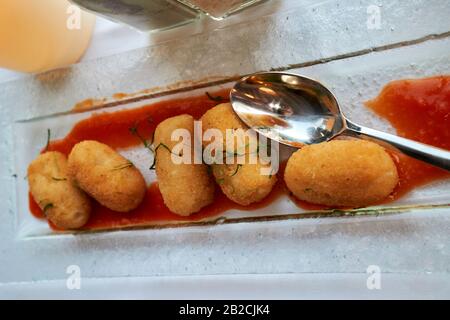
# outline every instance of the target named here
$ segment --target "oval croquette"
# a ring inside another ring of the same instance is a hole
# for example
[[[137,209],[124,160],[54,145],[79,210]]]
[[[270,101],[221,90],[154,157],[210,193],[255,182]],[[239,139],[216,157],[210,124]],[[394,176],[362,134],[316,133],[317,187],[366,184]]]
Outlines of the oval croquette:
[[[273,187],[277,181],[276,175],[264,175],[261,173],[263,168],[270,172],[270,164],[264,165],[257,161],[257,163],[252,163],[246,154],[245,159],[243,164],[214,164],[211,166],[213,174],[223,193],[231,200],[241,205],[246,206],[260,201],[269,195]],[[225,103],[217,106],[211,109],[201,117],[203,133],[210,129],[218,129],[222,134],[223,139],[226,140],[226,131],[232,129],[232,130],[241,129],[247,130],[248,128],[238,117],[233,110],[230,103]],[[245,147],[245,153],[251,152],[251,148]],[[235,148],[232,152],[242,153]],[[226,141],[223,142],[224,149],[226,149]],[[236,162],[238,157],[235,157]]]
[[[222,134],[225,140],[227,129],[245,129],[247,128],[243,122],[239,118],[234,111],[230,103],[224,103],[216,106],[207,111],[201,118],[203,132],[205,132],[209,129],[218,129]],[[224,151],[226,148],[226,141],[224,141]],[[204,144],[208,144],[205,141]]]
[[[306,146],[293,154],[287,164],[284,177],[287,187],[298,199],[317,204],[340,207],[362,207],[377,203],[390,195],[398,183],[398,174],[396,166],[389,154],[380,146],[371,142],[360,140],[336,140],[315,145]]]
[[[105,207],[118,212],[128,212],[139,206],[143,199],[146,193],[146,186],[144,178],[138,169],[136,169],[132,163],[107,145],[94,141],[83,141],[74,146],[68,158],[68,165],[69,173],[80,187]]]
[[[181,115],[167,119],[159,124],[156,129],[154,139],[154,147],[156,151],[156,171],[159,188],[165,204],[172,212],[181,216],[188,216],[198,211],[202,208],[212,203],[214,199],[214,183],[209,175],[207,166],[203,164],[174,163],[171,151],[180,141],[172,141],[171,137],[173,132],[177,129],[187,129],[192,137],[194,137],[194,119],[189,115]],[[193,146],[191,146],[191,158],[193,162]]]
[[[277,181],[276,175],[262,175],[261,171],[264,166],[258,163],[256,164],[249,164],[241,165],[237,164],[229,165],[212,165],[212,171],[217,182],[220,186],[224,194],[231,200],[239,205],[246,206],[260,201],[267,197]]]
[[[90,201],[86,194],[75,185],[68,175],[67,160],[63,154],[58,152],[47,152],[38,156],[28,167],[28,180],[30,191],[34,199],[49,220],[56,226],[63,229],[78,229],[85,225],[89,219],[91,210]]]

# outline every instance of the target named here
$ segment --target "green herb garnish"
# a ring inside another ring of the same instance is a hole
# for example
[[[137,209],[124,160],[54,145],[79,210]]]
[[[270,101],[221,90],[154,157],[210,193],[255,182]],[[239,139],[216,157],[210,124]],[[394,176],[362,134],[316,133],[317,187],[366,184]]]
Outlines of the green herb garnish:
[[[209,92],[205,92],[205,93],[209,99],[216,102],[221,102],[225,100],[220,96],[212,96]]]
[[[54,207],[53,203],[48,203],[44,206],[43,211],[44,215],[47,215],[47,211],[52,208]]]
[[[154,155],[154,157],[153,162],[150,168],[150,170],[155,170],[156,162],[156,156],[158,149],[162,147],[172,154],[177,156],[179,157],[183,156],[178,154],[173,153],[171,149],[166,145],[164,143],[160,143],[154,150],[152,149],[151,149]]]
[[[45,151],[48,151],[49,150],[51,135],[51,129],[48,128],[47,131],[47,141],[45,149]]]
[[[111,170],[114,171],[126,169],[132,167],[134,167],[134,165],[131,161],[127,161],[126,163],[116,166]]]
[[[144,147],[148,149],[152,152],[154,151],[151,148],[151,141],[150,143],[139,133],[138,128],[136,123],[133,127],[129,128],[130,133],[135,136],[143,143]],[[154,132],[153,133],[154,135]]]
[[[62,178],[52,177],[52,180],[57,181],[67,181],[67,178]]]
[[[230,177],[232,177],[236,175],[242,166],[242,164],[238,164],[235,171]]]
[[[130,133],[138,138],[143,144],[146,149],[147,149],[153,154],[154,158],[153,163],[150,168],[150,170],[154,170],[155,169],[156,159],[156,150],[153,150],[152,145],[151,147],[152,142],[153,144],[155,131],[152,132],[152,138],[150,143],[138,132],[137,122],[133,127],[129,128]],[[150,116],[148,120],[150,124],[153,120]],[[123,167],[121,168],[115,170],[125,169]]]
[[[156,168],[156,154],[153,159],[153,162],[149,169],[150,170],[155,170]]]
[[[163,143],[160,143],[155,149],[154,151],[156,155],[157,150],[161,147],[165,149],[172,154],[177,156],[181,156],[180,155],[173,153],[169,147]]]

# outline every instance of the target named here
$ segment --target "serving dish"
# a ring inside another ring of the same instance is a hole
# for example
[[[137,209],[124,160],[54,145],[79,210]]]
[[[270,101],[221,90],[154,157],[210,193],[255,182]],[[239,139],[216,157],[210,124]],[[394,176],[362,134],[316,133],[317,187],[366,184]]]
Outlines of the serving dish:
[[[170,94],[186,94],[194,88],[201,95],[219,85],[230,85],[234,79],[249,73],[273,69],[286,70],[319,79],[332,89],[340,100],[346,115],[364,125],[394,133],[393,128],[384,120],[375,116],[363,106],[363,102],[378,95],[383,86],[392,80],[408,78],[420,78],[450,73],[447,4],[441,1],[411,2],[392,1],[382,6],[383,25],[381,30],[366,30],[367,8],[373,2],[364,1],[356,6],[349,1],[310,2],[311,7],[302,6],[306,1],[290,1],[299,7],[238,25],[192,36],[188,41],[174,41],[75,66],[70,69],[2,85],[0,103],[2,144],[0,205],[3,222],[1,226],[0,283],[26,282],[62,279],[64,291],[67,266],[80,266],[83,278],[97,279],[162,276],[220,274],[273,274],[338,275],[342,273],[361,275],[361,286],[366,290],[366,271],[369,265],[378,265],[383,273],[406,274],[413,277],[417,274],[448,278],[450,257],[448,248],[450,217],[447,182],[437,183],[415,190],[395,205],[381,210],[371,209],[363,215],[324,216],[310,219],[286,218],[269,221],[198,225],[178,228],[159,228],[76,234],[53,234],[44,222],[41,235],[18,228],[21,214],[29,215],[27,198],[16,189],[24,180],[24,172],[18,172],[22,154],[36,155],[46,142],[47,121],[54,121],[51,115],[65,113],[78,101],[89,98],[109,97],[120,91],[132,93],[147,88],[158,88],[136,96],[140,98],[165,98]],[[24,150],[18,145],[28,139],[34,139],[33,151],[18,154],[17,150]],[[45,127],[35,129],[33,138],[30,129],[37,120]],[[107,109],[115,106],[105,101],[98,105]],[[423,22],[419,27],[413,22],[420,18]],[[19,137],[19,129],[29,135]],[[242,46],[233,46],[238,39]],[[20,212],[21,202],[26,211]]]
[[[95,121],[106,122],[98,129],[105,131],[98,134],[103,137],[108,134],[107,130],[115,130],[114,115],[121,111],[146,108],[149,119],[162,112],[171,114],[170,108],[177,110],[173,115],[192,112],[197,116],[204,114],[194,109],[194,105],[205,104],[204,110],[228,100],[228,93],[234,82],[229,82],[224,84],[209,86],[198,89],[188,89],[178,93],[167,93],[160,97],[149,97],[133,98],[131,103],[125,99],[119,102],[98,106],[92,110],[83,110],[75,109],[62,114],[16,122],[14,129],[16,151],[16,171],[21,178],[17,180],[18,212],[16,223],[18,237],[22,239],[63,234],[140,229],[150,228],[154,229],[234,223],[271,221],[293,219],[374,215],[395,212],[402,212],[413,208],[417,209],[450,204],[448,191],[450,179],[445,179],[423,186],[404,196],[384,204],[360,209],[338,209],[309,206],[299,207],[296,201],[286,191],[274,190],[268,198],[257,204],[249,207],[244,207],[226,202],[217,198],[212,208],[189,217],[179,217],[168,212],[163,214],[166,209],[161,209],[163,205],[158,196],[159,192],[150,187],[147,202],[156,201],[154,205],[150,203],[138,212],[116,216],[110,214],[91,218],[94,222],[78,231],[51,230],[45,219],[38,219],[29,213],[32,208],[36,206],[29,195],[26,171],[29,164],[50,140],[57,141],[71,133],[74,126],[78,126],[87,120],[85,128],[94,133]],[[132,162],[144,175],[147,185],[152,185],[157,181],[154,171],[148,169],[155,162],[154,155],[144,144],[118,149],[119,153]],[[294,150],[280,145],[280,163],[286,162]],[[373,121],[378,117],[361,104],[357,112],[366,113],[365,122]],[[124,112],[119,121],[120,126],[126,125],[126,116]],[[75,135],[90,137],[91,133],[85,133],[79,129]],[[127,139],[111,131],[110,135],[120,140]],[[128,124],[129,130],[133,125],[133,120]],[[122,135],[132,134],[125,130]],[[104,221],[112,218],[112,222]],[[66,150],[64,146],[58,149]]]

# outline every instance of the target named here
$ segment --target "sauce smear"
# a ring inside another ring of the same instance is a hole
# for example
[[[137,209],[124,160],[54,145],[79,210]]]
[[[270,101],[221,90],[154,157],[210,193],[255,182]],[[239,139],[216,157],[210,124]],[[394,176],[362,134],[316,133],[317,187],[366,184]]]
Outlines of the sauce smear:
[[[397,135],[444,149],[450,150],[450,76],[439,76],[431,78],[412,80],[400,80],[389,83],[377,98],[367,102],[367,106],[380,116],[388,120],[397,131]],[[435,167],[401,154],[391,153],[399,171],[399,184],[389,200],[395,200],[404,195],[414,188],[439,179],[449,178],[450,174],[444,170]]]

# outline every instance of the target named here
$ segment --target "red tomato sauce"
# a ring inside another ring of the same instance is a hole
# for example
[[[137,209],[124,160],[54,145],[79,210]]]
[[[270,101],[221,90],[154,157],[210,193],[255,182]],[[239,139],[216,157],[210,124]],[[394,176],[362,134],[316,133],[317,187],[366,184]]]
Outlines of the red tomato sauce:
[[[397,135],[445,149],[450,150],[450,76],[439,76],[431,78],[412,80],[400,80],[389,83],[377,98],[367,102],[366,105],[378,115],[388,120],[397,131]],[[435,167],[401,154],[392,154],[399,173],[399,184],[389,200],[395,200],[417,187],[439,179],[450,178],[450,174],[446,171]]]
[[[367,102],[367,106],[380,116],[386,119],[396,128],[399,135],[408,138],[450,150],[450,76],[441,76],[427,79],[394,81],[388,84],[377,98]],[[166,101],[130,110],[94,114],[90,118],[80,121],[64,139],[50,142],[48,150],[61,152],[68,155],[75,144],[84,140],[96,140],[117,149],[135,146],[143,143],[138,137],[130,133],[130,128],[135,127],[143,139],[151,139],[156,126],[165,119],[182,114],[190,114],[197,120],[209,109],[220,103],[228,101],[229,90],[225,90],[209,95]],[[278,182],[269,196],[261,202],[245,207],[236,204],[230,200],[216,186],[216,195],[214,203],[189,217],[181,217],[173,213],[165,206],[156,182],[150,185],[143,202],[137,209],[125,214],[117,213],[102,206],[93,200],[93,211],[89,221],[82,230],[97,230],[150,225],[157,223],[192,222],[213,218],[230,209],[250,211],[267,206],[282,195],[289,194],[283,180],[284,164],[278,173]],[[398,168],[400,181],[396,189],[387,201],[394,201],[414,188],[438,179],[449,178],[449,173],[403,155],[392,154]],[[307,210],[317,210],[328,208],[296,200],[291,197],[298,206]],[[35,217],[44,218],[42,211],[30,195],[30,210]],[[211,97],[222,97],[220,101],[214,101]]]
[[[143,139],[150,140],[157,125],[166,119],[181,114],[190,114],[197,120],[207,111],[218,104],[229,101],[229,90],[224,90],[209,95],[166,101],[129,110],[94,114],[89,118],[78,122],[71,131],[64,139],[52,141],[46,151],[58,151],[68,155],[76,143],[86,140],[95,140],[106,144],[116,149],[141,145],[142,141],[130,132],[130,128],[136,128]],[[171,212],[165,205],[157,183],[153,183],[148,188],[147,193],[141,205],[129,213],[117,213],[92,200],[93,208],[89,222],[81,229],[86,230],[98,230],[150,225],[157,223],[186,222],[193,222],[215,217],[230,209],[249,211],[267,206],[284,192],[278,185],[265,200],[246,207],[236,204],[227,198],[220,190],[219,186],[216,187],[215,200],[213,204],[204,208],[199,212],[187,217],[181,217]],[[29,198],[29,207],[32,214],[39,218],[46,218],[30,193]],[[55,226],[50,223],[51,228],[58,230]]]

